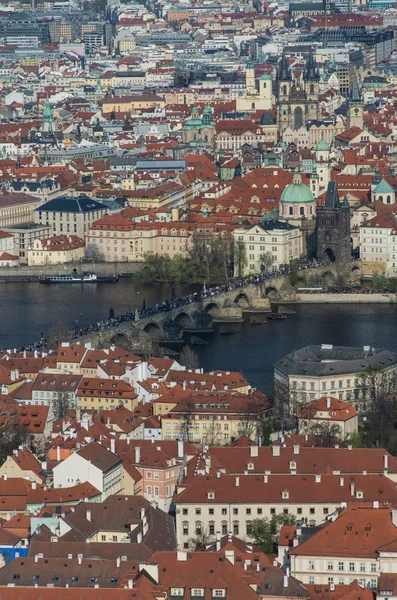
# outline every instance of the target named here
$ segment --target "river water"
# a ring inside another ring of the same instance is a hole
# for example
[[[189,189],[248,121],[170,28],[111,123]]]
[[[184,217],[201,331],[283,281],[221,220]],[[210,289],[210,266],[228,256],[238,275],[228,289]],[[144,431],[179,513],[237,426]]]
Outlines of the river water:
[[[293,307],[298,313],[280,321],[271,321],[263,325],[251,325],[248,315],[243,323],[230,326],[239,333],[232,335],[221,335],[217,327],[209,345],[193,347],[200,357],[200,365],[206,370],[218,369],[240,370],[252,385],[266,392],[270,391],[273,375],[272,366],[275,361],[287,353],[306,345],[324,343],[338,345],[369,345],[388,348],[397,351],[397,305],[329,305],[300,305]],[[85,325],[108,317],[110,308],[114,309],[116,315],[140,308],[144,299],[148,306],[171,297],[171,286],[167,284],[144,286],[131,279],[121,279],[117,284],[85,285],[41,285],[34,283],[14,283],[0,284],[0,347],[7,348],[20,347],[38,339],[61,324],[71,327],[76,324]],[[183,286],[174,289],[178,296],[187,293],[193,289]]]

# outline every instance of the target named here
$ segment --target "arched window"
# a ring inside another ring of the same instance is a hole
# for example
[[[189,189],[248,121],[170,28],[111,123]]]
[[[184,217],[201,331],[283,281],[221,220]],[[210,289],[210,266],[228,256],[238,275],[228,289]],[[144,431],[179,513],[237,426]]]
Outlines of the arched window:
[[[293,208],[291,205],[289,208],[289,215],[291,215],[292,217],[293,213]]]
[[[285,85],[283,85],[282,90],[283,95],[287,95],[287,86]]]
[[[387,204],[390,204],[391,202],[391,197],[389,194],[387,197]]]
[[[315,91],[314,93],[314,84],[310,84],[310,94],[313,95],[314,95]]]
[[[251,106],[252,109],[255,109],[255,103],[253,102]]]
[[[305,212],[304,209],[305,208],[301,206],[300,209],[300,215],[303,216],[304,216]]]
[[[381,194],[378,199],[383,202],[383,197]]]

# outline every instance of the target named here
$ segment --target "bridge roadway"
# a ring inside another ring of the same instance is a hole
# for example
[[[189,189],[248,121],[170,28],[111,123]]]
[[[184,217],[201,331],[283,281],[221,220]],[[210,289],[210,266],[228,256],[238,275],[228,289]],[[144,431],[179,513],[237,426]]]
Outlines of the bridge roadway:
[[[113,319],[75,330],[71,336],[74,340],[91,342],[96,345],[99,341],[103,345],[115,342],[120,335],[133,342],[142,331],[159,338],[175,337],[178,328],[180,333],[184,330],[199,330],[209,326],[212,320],[228,322],[241,319],[244,311],[270,311],[271,302],[296,302],[296,290],[287,281],[288,270],[262,275],[211,288],[204,292],[177,299]],[[306,263],[301,265],[300,271],[314,270],[327,280],[336,278],[336,268],[332,265],[325,266]],[[360,268],[353,265],[354,275],[359,274]],[[302,272],[302,285],[304,283]]]

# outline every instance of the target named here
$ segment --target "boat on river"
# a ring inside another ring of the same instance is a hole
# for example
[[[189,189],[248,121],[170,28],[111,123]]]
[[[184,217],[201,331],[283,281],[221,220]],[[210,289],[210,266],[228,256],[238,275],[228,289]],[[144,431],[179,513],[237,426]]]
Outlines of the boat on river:
[[[40,283],[47,284],[85,284],[108,283],[117,283],[120,275],[110,275],[100,276],[93,273],[84,273],[80,274],[76,273],[70,274],[63,274],[43,276],[40,277]]]

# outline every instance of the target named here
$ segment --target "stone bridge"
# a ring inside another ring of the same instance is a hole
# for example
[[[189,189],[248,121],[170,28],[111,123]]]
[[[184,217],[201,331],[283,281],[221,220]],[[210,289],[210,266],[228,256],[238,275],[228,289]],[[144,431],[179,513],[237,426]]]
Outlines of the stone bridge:
[[[198,332],[210,328],[213,321],[220,322],[241,321],[244,312],[263,312],[270,311],[272,302],[277,303],[299,301],[296,297],[297,292],[285,276],[275,276],[256,284],[250,284],[220,293],[215,293],[200,302],[196,302],[131,322],[125,322],[97,333],[88,334],[80,339],[84,341],[90,341],[94,344],[100,343],[105,346],[114,343],[120,342],[122,337],[131,342],[145,334],[158,339],[174,339],[182,337],[183,331]],[[328,265],[298,272],[298,280],[297,287],[307,287],[307,275],[316,274],[317,281],[331,284],[337,280],[337,268],[333,265]],[[360,263],[353,263],[351,269],[352,279],[360,276]]]

